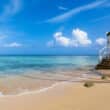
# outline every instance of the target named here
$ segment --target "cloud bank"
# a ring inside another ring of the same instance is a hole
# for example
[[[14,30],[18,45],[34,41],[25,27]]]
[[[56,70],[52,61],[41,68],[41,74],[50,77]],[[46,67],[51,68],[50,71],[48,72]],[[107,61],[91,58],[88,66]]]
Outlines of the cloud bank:
[[[73,47],[71,48],[76,47],[83,47],[94,46],[92,45],[96,46],[96,45],[100,47],[105,45],[107,40],[106,39],[102,37],[98,37],[98,38],[94,40],[94,42],[89,38],[91,37],[89,37],[87,32],[78,28],[74,29],[72,31],[72,37],[68,37],[63,34],[65,33],[59,32],[54,33],[53,38],[51,41],[47,42],[47,46],[50,47],[60,46],[63,47]]]
[[[89,39],[88,34],[88,33],[84,31],[77,28],[78,29],[73,30],[72,35],[73,33],[74,39],[75,39],[77,44],[80,45],[84,46],[92,44],[92,41]]]
[[[62,32],[56,32],[53,36],[53,42],[50,41],[46,44],[50,44],[48,43],[52,44],[50,46],[56,45],[64,47],[76,47],[83,46],[87,46],[92,44],[92,42],[89,38],[87,32],[84,31],[79,29],[80,28],[75,28],[77,29],[73,29],[72,33],[72,37],[71,38],[64,36]]]

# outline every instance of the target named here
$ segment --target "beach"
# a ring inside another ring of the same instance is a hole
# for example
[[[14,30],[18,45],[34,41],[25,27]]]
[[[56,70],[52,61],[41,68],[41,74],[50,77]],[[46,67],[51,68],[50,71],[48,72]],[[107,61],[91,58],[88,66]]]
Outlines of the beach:
[[[110,99],[110,84],[105,84],[103,83],[99,84],[95,84],[93,87],[87,88],[83,86],[83,83],[73,83],[61,82],[63,83],[56,84],[49,88],[38,92],[39,91],[30,92],[23,94],[16,95],[2,96],[0,98],[0,109],[3,110],[110,110],[110,103],[109,105]]]
[[[26,92],[38,90],[50,87],[55,84],[57,83],[64,82],[84,82],[86,80],[98,80],[100,79],[100,75],[94,74],[96,72],[92,73],[92,71],[88,70],[74,70],[72,71],[67,71],[63,73],[57,72],[59,73],[54,74],[46,73],[46,74],[34,72],[32,73],[28,73],[17,75],[12,75],[8,76],[0,77],[0,93],[4,95],[14,95],[24,93]]]
[[[16,56],[12,56],[9,58],[5,56],[1,56],[3,57],[0,57],[1,60],[0,65],[0,110],[110,110],[109,101],[110,103],[110,80],[109,78],[101,80],[101,74],[104,73],[108,74],[110,72],[101,71],[97,71],[93,68],[96,63],[97,56],[94,56],[47,56]],[[84,83],[88,81],[92,81],[94,86],[90,87],[84,87]]]
[[[110,0],[0,0],[0,110],[110,110],[110,24],[109,26],[110,18]]]
[[[99,75],[91,70],[96,63],[97,56],[0,56],[0,93],[4,95],[14,95],[24,92],[42,89],[46,87],[49,87],[57,82],[68,81],[78,81],[94,77],[98,77]]]

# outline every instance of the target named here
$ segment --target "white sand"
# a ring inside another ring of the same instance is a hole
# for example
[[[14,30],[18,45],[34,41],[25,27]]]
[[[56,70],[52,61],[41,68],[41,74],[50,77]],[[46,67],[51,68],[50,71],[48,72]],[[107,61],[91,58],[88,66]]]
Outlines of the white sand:
[[[37,93],[39,92],[33,92],[26,94],[18,96],[12,96],[0,97],[0,110],[110,110],[110,84],[95,84],[93,87],[89,88],[85,88],[82,83],[78,84],[68,83],[67,84],[63,83],[58,85],[57,85],[44,91]]]

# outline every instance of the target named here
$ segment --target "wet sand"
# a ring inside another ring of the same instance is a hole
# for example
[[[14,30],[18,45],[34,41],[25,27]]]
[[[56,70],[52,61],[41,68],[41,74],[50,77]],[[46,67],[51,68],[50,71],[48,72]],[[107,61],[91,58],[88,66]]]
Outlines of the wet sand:
[[[110,110],[110,79],[102,80],[100,78],[93,75],[92,77],[88,78],[88,75],[83,73],[88,71],[74,71],[79,74],[73,74],[72,72],[65,74],[55,74],[54,76],[49,74],[44,75],[38,74],[35,77],[35,74],[28,75],[16,76],[6,77],[0,78],[0,92],[1,90],[0,97],[0,110]],[[95,85],[89,88],[84,87],[84,82],[86,81],[82,78],[87,78],[86,80],[93,81]],[[77,79],[81,75],[80,79]],[[75,77],[76,79],[78,80],[74,80]]]
[[[83,86],[83,83],[74,83],[76,84],[70,83],[59,83],[59,84],[38,93],[37,91],[29,93],[16,96],[17,95],[11,96],[6,96],[0,97],[0,109],[3,110],[110,110],[110,84],[95,84],[93,87],[87,88]]]
[[[18,75],[13,75],[0,77],[0,92],[5,95],[10,94],[18,94],[24,92],[30,91],[37,90],[48,87],[52,85],[57,82],[68,81],[66,82],[71,81],[78,81],[88,78],[89,75],[84,73],[88,73],[88,71],[82,70],[76,70],[72,71],[68,71],[63,73],[57,72],[59,73],[53,73],[49,74],[49,73],[44,74],[36,73],[29,73]],[[92,76],[93,78],[93,75]]]

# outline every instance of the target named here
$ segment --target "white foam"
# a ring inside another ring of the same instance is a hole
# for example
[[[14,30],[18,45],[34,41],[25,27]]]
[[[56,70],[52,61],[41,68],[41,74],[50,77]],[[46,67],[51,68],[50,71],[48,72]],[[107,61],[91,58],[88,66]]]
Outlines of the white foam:
[[[3,96],[4,96],[2,92],[0,92],[0,97]]]
[[[69,82],[59,82],[61,83],[56,83],[51,86],[37,90],[32,91],[28,90],[27,91],[25,90],[26,91],[21,93],[14,95],[16,94],[12,95],[4,95],[1,91],[0,93],[0,97],[10,97],[21,96],[31,94],[36,94],[48,91],[48,90],[53,88],[59,85],[63,84],[67,84]]]

